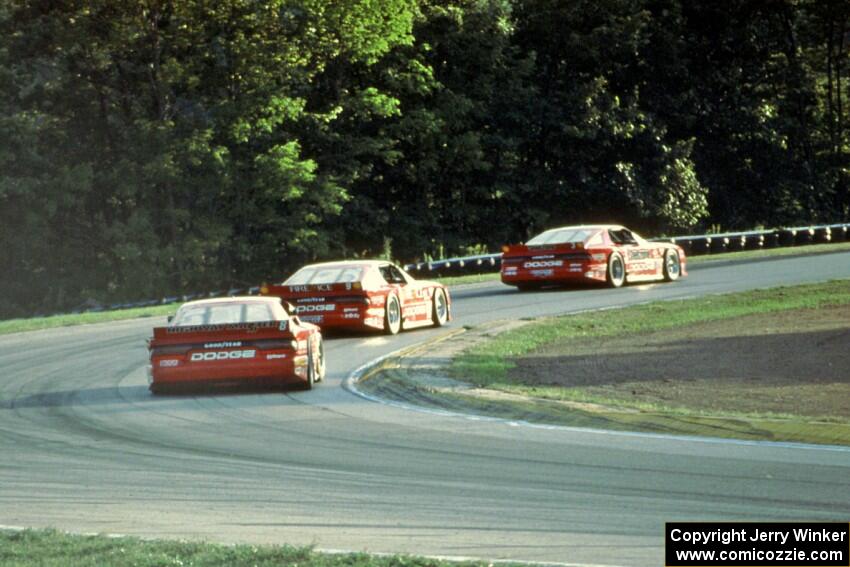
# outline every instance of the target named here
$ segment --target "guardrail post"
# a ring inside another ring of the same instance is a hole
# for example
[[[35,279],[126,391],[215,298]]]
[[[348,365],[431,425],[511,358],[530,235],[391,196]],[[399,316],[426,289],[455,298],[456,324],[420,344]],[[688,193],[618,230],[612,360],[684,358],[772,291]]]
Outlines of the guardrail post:
[[[804,228],[797,231],[795,242],[798,245],[805,245],[812,244],[814,240],[814,234],[815,232],[813,228]]]

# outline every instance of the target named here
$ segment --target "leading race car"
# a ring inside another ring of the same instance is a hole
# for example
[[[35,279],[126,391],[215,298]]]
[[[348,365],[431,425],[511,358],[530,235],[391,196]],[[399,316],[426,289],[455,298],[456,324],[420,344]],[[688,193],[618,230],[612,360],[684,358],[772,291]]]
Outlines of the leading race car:
[[[617,225],[594,225],[590,226],[567,226],[548,230],[534,237],[524,244],[503,247],[501,270],[502,283],[515,286],[521,290],[534,289],[549,285],[584,282],[606,283],[615,289],[627,282],[651,281],[658,280],[673,281],[687,274],[684,250],[676,244],[647,241],[634,232]]]
[[[402,330],[427,325],[443,326],[451,319],[451,303],[448,289],[440,283],[415,279],[397,266],[385,261],[366,260],[362,261],[342,261],[309,265],[302,268],[281,284],[262,286],[260,294],[278,296],[293,304],[300,318],[318,325],[324,329],[331,328],[381,330],[392,335]]]
[[[149,375],[151,392],[157,394],[194,384],[249,383],[272,385],[297,384],[309,389],[325,375],[324,346],[319,328],[289,313],[279,298],[259,297],[229,297],[194,301],[182,305],[167,326],[153,328],[153,336],[149,341],[150,360]]]

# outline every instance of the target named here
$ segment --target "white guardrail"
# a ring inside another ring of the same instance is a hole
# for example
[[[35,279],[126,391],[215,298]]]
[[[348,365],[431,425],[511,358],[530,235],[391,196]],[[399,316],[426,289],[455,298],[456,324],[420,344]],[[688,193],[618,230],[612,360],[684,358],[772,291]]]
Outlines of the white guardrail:
[[[768,249],[850,241],[850,223],[835,224],[701,235],[680,236],[665,238],[654,238],[649,240],[676,243],[684,249],[687,256],[711,255],[748,250]],[[436,261],[407,264],[403,268],[414,276],[427,278],[491,273],[499,272],[501,265],[501,253],[450,258]],[[209,292],[169,296],[156,299],[107,305],[90,304],[74,309],[73,313],[102,311],[154,306],[189,301],[194,299],[258,294],[260,286],[224,289]]]

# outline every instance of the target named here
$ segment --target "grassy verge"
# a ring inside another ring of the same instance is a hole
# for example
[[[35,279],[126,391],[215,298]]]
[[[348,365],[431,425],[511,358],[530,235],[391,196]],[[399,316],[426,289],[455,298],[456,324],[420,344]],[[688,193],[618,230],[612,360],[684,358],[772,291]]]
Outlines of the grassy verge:
[[[795,247],[723,253],[711,255],[692,256],[687,258],[688,265],[696,265],[724,261],[738,261],[787,256],[794,256],[835,252],[841,252],[850,250],[850,242],[830,244],[819,244]],[[434,280],[451,286],[499,280],[499,272],[494,273],[434,278]]]
[[[45,329],[122,320],[146,317],[163,317],[176,311],[177,305],[173,304],[111,311],[59,315],[21,319],[13,319],[0,321],[0,334],[4,334]]]
[[[836,385],[794,384],[775,390],[735,384],[731,386],[732,396],[749,396],[746,404],[729,404],[715,408],[700,403],[680,404],[687,396],[673,397],[675,404],[640,395],[645,384],[627,381],[625,388],[569,387],[547,383],[545,377],[576,370],[575,360],[595,365],[601,357],[636,357],[649,348],[644,343],[650,334],[679,329],[709,328],[711,322],[723,322],[718,326],[732,336],[745,319],[773,313],[789,312],[777,333],[795,329],[795,312],[850,305],[850,281],[841,281],[749,292],[684,301],[663,302],[627,308],[547,319],[501,334],[476,346],[454,358],[450,371],[454,377],[471,382],[477,386],[506,394],[500,401],[510,406],[512,414],[541,413],[549,420],[572,425],[731,437],[845,444],[850,444],[850,415],[800,415],[793,400]],[[547,353],[550,366],[533,381],[517,375],[517,364],[543,351]],[[699,379],[669,380],[654,391],[692,390],[701,385]],[[782,391],[790,411],[776,412],[764,392]],[[698,329],[676,345],[724,340],[730,337],[700,337]],[[493,405],[494,398],[475,392],[473,405]],[[645,366],[645,374],[651,378],[655,371],[650,360]],[[471,397],[463,392],[452,392],[452,396]],[[604,374],[599,381],[609,381],[610,375]],[[607,347],[617,342],[619,351]],[[811,375],[819,374],[818,368],[811,368]]]
[[[135,318],[164,316],[175,312],[178,305],[166,305],[122,310],[73,314],[6,320],[0,321],[0,335],[11,333],[77,325],[131,319]],[[850,242],[846,243],[827,244],[756,251],[750,251],[694,257],[688,259],[689,264],[695,264],[715,261],[756,259],[766,257],[835,252],[850,250]],[[499,272],[493,273],[435,278],[435,280],[450,286],[479,283],[498,280]]]
[[[307,547],[273,546],[225,545],[171,541],[149,541],[128,537],[86,536],[71,535],[51,530],[27,530],[16,532],[0,532],[0,564],[9,567],[84,567],[93,566],[129,567],[190,566],[197,567],[261,567],[265,566],[332,567],[454,567],[460,565],[467,567],[482,567],[493,564],[485,562],[451,562],[404,555],[378,556],[359,553],[351,554],[328,554],[317,552]]]

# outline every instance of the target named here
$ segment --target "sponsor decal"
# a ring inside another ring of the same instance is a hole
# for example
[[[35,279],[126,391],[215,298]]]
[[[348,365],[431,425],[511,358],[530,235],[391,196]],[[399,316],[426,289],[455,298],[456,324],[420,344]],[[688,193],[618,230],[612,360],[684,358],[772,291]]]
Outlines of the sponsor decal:
[[[250,359],[255,358],[256,350],[237,350],[235,351],[214,351],[199,353],[192,353],[191,358],[191,362],[205,361],[226,360]]]
[[[324,297],[309,297],[305,298],[301,298],[296,300],[296,303],[308,303],[323,302],[327,299]]]
[[[267,360],[284,359],[288,356],[285,354],[269,354],[265,356]]]
[[[353,312],[359,312],[359,308],[355,307],[346,307],[345,309],[344,307],[344,312],[348,313]]]
[[[546,270],[533,270],[530,272],[532,276],[539,277],[545,277],[553,275],[554,271],[552,269],[548,269]]]
[[[221,348],[242,347],[242,341],[224,341],[222,342],[217,342],[205,343],[203,348],[210,349],[217,348]]]
[[[306,315],[304,316],[300,316],[300,320],[311,323],[320,323],[324,321],[324,315]]]
[[[162,367],[173,367],[178,366],[179,362],[179,360],[171,359],[168,359],[164,360],[160,360],[159,362],[159,366]]]
[[[533,260],[550,259],[554,258],[554,255],[543,255],[541,256],[532,256],[532,258]]]
[[[601,254],[594,254],[591,256],[593,260],[598,262],[601,261],[605,261],[606,257],[604,253],[599,253]]]
[[[524,265],[525,268],[538,268],[559,267],[563,265],[563,260],[546,260],[544,261],[534,261],[526,262]]]
[[[251,333],[255,332],[259,329],[276,328],[277,322],[272,321],[270,322],[244,323],[232,324],[217,324],[209,325],[181,326],[167,327],[166,332],[170,334],[192,333],[201,332],[211,332],[224,330],[243,331]]]
[[[344,313],[343,318],[346,319],[360,319],[361,316],[360,313],[354,312],[350,312],[348,313]]]
[[[300,314],[301,313],[332,311],[336,308],[335,304],[322,304],[320,305],[300,305],[296,307],[296,312]]]

